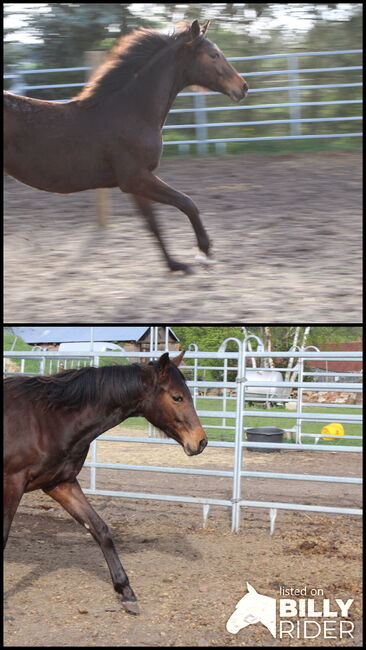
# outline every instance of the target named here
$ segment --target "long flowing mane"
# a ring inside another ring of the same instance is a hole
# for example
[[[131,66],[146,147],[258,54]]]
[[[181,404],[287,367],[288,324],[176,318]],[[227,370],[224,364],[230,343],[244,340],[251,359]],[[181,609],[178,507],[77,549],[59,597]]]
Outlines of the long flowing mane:
[[[123,87],[148,63],[159,53],[166,50],[179,40],[186,40],[189,35],[189,23],[182,23],[178,31],[170,35],[165,35],[150,29],[140,28],[128,35],[121,37],[111,51],[106,62],[98,68],[87,85],[74,99],[84,106],[91,106],[96,104],[108,94]]]
[[[37,401],[40,406],[46,410],[54,408],[81,408],[88,404],[121,405],[132,399],[144,391],[139,364],[132,364],[128,366],[107,366],[99,368],[89,367],[66,370],[51,376],[21,376],[7,377],[4,381],[5,390],[9,390],[16,397],[27,396]]]

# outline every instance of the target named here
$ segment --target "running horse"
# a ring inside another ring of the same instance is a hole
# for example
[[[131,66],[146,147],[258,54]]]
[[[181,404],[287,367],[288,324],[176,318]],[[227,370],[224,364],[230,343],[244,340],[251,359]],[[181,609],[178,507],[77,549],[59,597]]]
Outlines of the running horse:
[[[143,416],[182,446],[186,454],[190,456],[201,453],[207,445],[207,438],[196,413],[190,392],[178,367],[183,357],[183,353],[171,360],[166,352],[155,362],[125,366],[90,367],[68,370],[49,376],[10,376],[5,379],[5,447],[4,470],[4,547],[7,540],[11,523],[24,493],[41,489],[59,503],[73,518],[87,529],[100,546],[108,566],[115,591],[120,595],[125,609],[132,614],[139,613],[137,600],[118,556],[109,529],[87,500],[77,479],[88,453],[90,443],[104,432],[132,416]]]
[[[167,250],[155,217],[152,202],[171,205],[185,213],[192,224],[203,260],[209,261],[210,242],[196,206],[188,196],[174,189],[153,174],[159,163],[162,149],[162,128],[175,97],[186,86],[197,85],[225,94],[238,103],[245,95],[248,89],[246,81],[234,70],[218,47],[205,37],[209,21],[202,26],[196,20],[171,35],[164,35],[152,30],[139,29],[121,39],[112,51],[109,60],[98,69],[88,85],[73,100],[63,103],[35,99],[5,92],[5,171],[19,181],[41,190],[65,194],[98,188],[120,187],[121,191],[131,194],[150,231],[156,239],[171,271],[190,272],[190,266],[174,260]]]

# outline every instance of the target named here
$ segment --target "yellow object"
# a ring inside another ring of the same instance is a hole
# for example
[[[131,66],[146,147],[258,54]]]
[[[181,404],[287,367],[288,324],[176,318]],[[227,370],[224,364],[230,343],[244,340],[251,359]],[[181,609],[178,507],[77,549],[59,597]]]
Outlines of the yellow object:
[[[333,437],[336,436],[336,437],[344,435],[344,429],[341,423],[332,423],[323,427],[321,431],[321,435],[323,436],[325,440],[329,440],[336,439],[338,439]],[[330,436],[331,437],[326,437],[326,436]]]

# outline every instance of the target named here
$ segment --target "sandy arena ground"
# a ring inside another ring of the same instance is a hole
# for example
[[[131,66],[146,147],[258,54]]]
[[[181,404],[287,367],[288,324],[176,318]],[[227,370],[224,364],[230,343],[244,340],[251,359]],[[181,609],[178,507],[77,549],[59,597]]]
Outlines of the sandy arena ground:
[[[5,322],[86,322],[97,318],[99,322],[197,322],[206,323],[236,321],[269,322],[361,322],[361,153],[333,152],[316,154],[224,156],[205,158],[178,157],[163,160],[158,175],[174,187],[190,195],[199,207],[203,221],[212,240],[216,266],[204,267],[195,261],[195,239],[187,217],[170,206],[158,206],[159,219],[170,250],[178,260],[193,264],[194,276],[167,273],[158,249],[127,196],[115,189],[110,191],[112,210],[108,227],[102,229],[96,225],[95,192],[85,192],[66,196],[37,191],[6,177],[5,185]]]
[[[225,625],[237,602],[246,592],[246,581],[268,597],[280,598],[280,587],[322,589],[333,605],[335,598],[354,598],[349,617],[355,624],[354,639],[307,639],[305,646],[361,646],[361,517],[310,512],[278,511],[274,536],[269,535],[269,509],[242,509],[240,532],[230,534],[230,510],[211,506],[206,529],[202,527],[202,509],[199,505],[94,496],[87,497],[108,525],[140,603],[141,615],[137,618],[125,613],[114,593],[103,556],[91,536],[54,502],[40,491],[24,496],[14,521],[5,555],[6,619],[5,646],[12,646],[266,646],[304,646],[304,639],[274,639],[262,624],[251,625],[234,636],[226,631]],[[97,470],[97,487],[129,491],[231,498],[230,478],[110,470]],[[361,507],[360,485],[245,478],[243,482],[243,494],[247,499]],[[232,468],[232,450],[208,448],[199,457],[187,458],[178,446],[98,442],[98,459],[123,463],[226,469]],[[246,452],[245,470],[361,476],[361,454],[349,453],[345,464],[344,454],[333,452],[291,452],[272,453]],[[87,487],[89,470],[82,469],[81,484]],[[120,435],[142,434],[118,428],[113,432]]]

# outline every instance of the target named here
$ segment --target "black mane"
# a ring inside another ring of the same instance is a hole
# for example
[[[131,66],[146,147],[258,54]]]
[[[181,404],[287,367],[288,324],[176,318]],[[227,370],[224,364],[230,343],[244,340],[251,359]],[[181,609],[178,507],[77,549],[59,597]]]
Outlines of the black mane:
[[[4,387],[12,391],[18,396],[28,396],[35,400],[45,409],[60,408],[80,408],[90,404],[100,403],[106,406],[112,406],[122,405],[144,392],[141,376],[141,368],[138,363],[127,366],[107,366],[99,368],[89,367],[66,370],[50,376],[21,376],[7,377],[4,381]]]
[[[159,53],[166,50],[179,40],[184,41],[190,36],[189,25],[185,23],[179,31],[169,35],[165,35],[150,29],[141,28],[128,35],[121,37],[111,51],[106,62],[99,67],[88,84],[74,99],[80,102],[85,106],[91,106],[97,103],[109,93],[122,88],[147,64],[151,62],[152,58]]]

